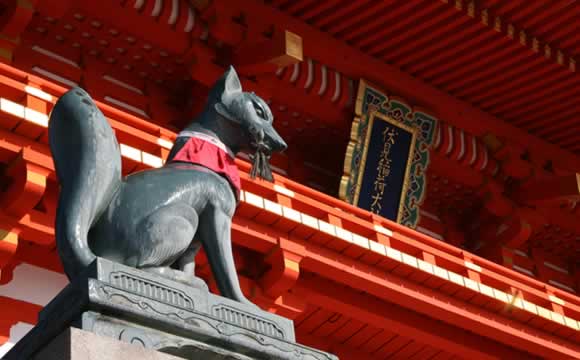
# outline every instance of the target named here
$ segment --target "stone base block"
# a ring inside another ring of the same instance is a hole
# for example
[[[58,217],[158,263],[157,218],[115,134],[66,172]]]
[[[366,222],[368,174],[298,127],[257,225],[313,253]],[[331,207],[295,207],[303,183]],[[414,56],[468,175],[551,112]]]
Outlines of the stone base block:
[[[77,330],[66,330],[71,327],[88,331],[99,338],[108,337],[110,341],[141,345],[143,349],[147,349],[188,359],[220,359],[243,360],[255,359],[274,360],[335,360],[336,356],[295,343],[294,325],[291,320],[263,311],[257,307],[241,303],[209,293],[206,288],[193,287],[150,273],[98,258],[87,270],[64,289],[40,312],[38,324],[6,354],[5,359],[10,360],[34,359],[39,352],[48,351],[53,341],[64,341]],[[110,358],[124,360],[129,358],[122,356]],[[131,356],[131,358],[143,360],[143,357]],[[79,346],[85,341],[80,338]]]
[[[75,328],[69,328],[54,339],[34,356],[32,360],[109,360],[120,359],[159,360],[180,360],[178,357],[153,350],[147,349],[142,346],[119,341],[111,338],[97,335],[93,333]]]

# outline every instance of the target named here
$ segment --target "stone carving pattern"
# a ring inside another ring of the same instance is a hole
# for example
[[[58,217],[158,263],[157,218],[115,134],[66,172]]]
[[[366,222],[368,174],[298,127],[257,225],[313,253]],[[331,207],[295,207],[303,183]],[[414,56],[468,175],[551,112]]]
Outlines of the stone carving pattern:
[[[270,336],[280,338],[285,338],[283,330],[273,323],[260,317],[243,312],[224,305],[213,306],[213,315],[220,319],[229,323],[237,325],[243,328],[245,328]]]
[[[199,326],[199,324],[194,317],[192,313],[182,310],[171,310],[169,311],[160,309],[160,307],[156,305],[157,300],[151,301],[145,301],[137,295],[133,295],[129,293],[120,292],[119,289],[106,285],[100,285],[97,291],[101,293],[107,298],[107,300],[115,303],[138,307],[141,311],[147,311],[161,316],[170,318],[185,322],[192,325]]]
[[[194,309],[194,302],[190,297],[179,291],[157,283],[124,272],[114,272],[110,274],[110,280],[111,284],[127,291],[133,293],[173,306],[188,309]]]

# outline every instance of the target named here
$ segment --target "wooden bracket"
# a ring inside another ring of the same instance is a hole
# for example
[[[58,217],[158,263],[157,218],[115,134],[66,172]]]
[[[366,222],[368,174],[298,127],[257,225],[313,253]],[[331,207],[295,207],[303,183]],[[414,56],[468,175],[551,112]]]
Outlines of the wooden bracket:
[[[273,73],[278,69],[303,61],[303,55],[302,38],[299,36],[289,31],[275,33],[272,39],[258,43],[244,44],[237,48],[232,57],[232,62],[240,74],[249,76],[267,73]]]

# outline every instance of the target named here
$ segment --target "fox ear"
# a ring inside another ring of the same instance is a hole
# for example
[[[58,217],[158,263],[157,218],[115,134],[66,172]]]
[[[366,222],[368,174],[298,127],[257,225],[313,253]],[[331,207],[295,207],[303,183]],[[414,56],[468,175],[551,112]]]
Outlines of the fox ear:
[[[236,72],[234,68],[230,64],[230,66],[224,75],[225,81],[224,92],[222,98],[229,98],[234,94],[242,92],[242,87],[240,81]]]

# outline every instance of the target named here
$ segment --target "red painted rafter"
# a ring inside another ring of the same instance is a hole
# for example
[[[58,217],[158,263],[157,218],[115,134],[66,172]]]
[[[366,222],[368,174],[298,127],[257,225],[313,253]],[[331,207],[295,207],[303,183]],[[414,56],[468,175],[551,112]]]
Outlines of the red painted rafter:
[[[385,28],[385,24],[390,24],[395,19],[403,16],[403,14],[411,12],[417,8],[417,4],[412,2],[406,2],[399,6],[383,10],[377,13],[375,18],[355,29],[350,33],[345,35],[344,39],[354,44],[353,46],[361,47],[364,45],[363,41],[369,41],[369,38],[376,34]]]
[[[345,40],[348,40],[348,36],[354,36],[362,31],[364,27],[373,24],[380,20],[382,15],[385,13],[385,9],[392,10],[392,3],[396,0],[386,0],[370,4],[368,7],[354,13],[345,20],[329,29],[329,33],[336,34],[341,37],[345,36]]]
[[[500,95],[497,95],[495,86],[488,86],[479,88],[477,92],[474,91],[475,85],[466,94],[472,102],[483,108],[489,108],[496,104],[504,102],[504,99],[519,99],[523,96],[528,95],[534,90],[538,90],[542,88],[543,84],[539,82],[531,82],[526,78],[515,78],[511,77],[509,81],[505,81],[501,89]],[[546,68],[541,64],[530,70],[535,74],[541,74],[543,79],[550,81],[555,80],[562,80],[568,78],[570,75],[555,68]]]
[[[362,0],[349,2],[344,3],[339,6],[335,7],[327,16],[323,18],[319,18],[313,21],[318,27],[329,27],[345,18],[349,17],[352,12],[359,8],[365,7],[369,0]]]
[[[374,55],[387,61],[391,58],[391,50],[397,49],[402,45],[414,38],[420,38],[431,30],[438,28],[438,24],[442,24],[448,22],[450,18],[454,17],[454,14],[449,12],[444,8],[439,7],[435,9],[430,13],[417,19],[403,30],[388,35],[388,40],[383,43],[377,43],[374,47],[369,49],[369,53]]]
[[[467,16],[461,16],[451,13],[449,16],[442,19],[424,30],[412,39],[407,32],[403,32],[399,35],[402,37],[397,46],[390,46],[388,52],[382,57],[388,62],[392,62],[405,65],[423,57],[419,54],[424,51],[429,51],[427,48],[434,46],[440,49],[447,47],[445,43],[450,44],[453,40],[453,36],[462,35],[466,33],[460,30],[465,24],[472,20]]]
[[[338,6],[342,0],[329,0],[327,1],[319,1],[314,5],[307,9],[305,9],[297,15],[301,18],[306,21],[315,20],[316,18]]]
[[[357,42],[359,47],[363,49],[367,53],[373,56],[379,56],[382,52],[386,43],[390,42],[389,40],[384,41],[398,34],[405,31],[409,28],[428,20],[433,16],[431,12],[438,10],[444,5],[439,2],[430,2],[427,4],[422,4],[414,7],[396,17],[397,21],[392,23],[387,26],[382,25],[381,29],[369,35]]]

